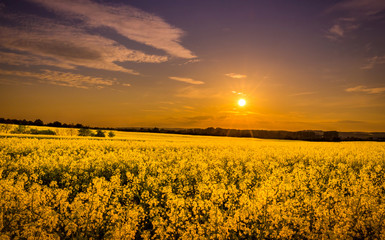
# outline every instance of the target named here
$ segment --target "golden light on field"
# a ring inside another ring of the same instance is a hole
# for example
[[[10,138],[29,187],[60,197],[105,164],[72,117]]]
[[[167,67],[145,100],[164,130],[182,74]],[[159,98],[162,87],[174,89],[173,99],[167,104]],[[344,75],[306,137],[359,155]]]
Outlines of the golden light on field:
[[[246,105],[246,100],[244,99],[239,99],[238,101],[238,105],[242,107]]]
[[[243,231],[249,233],[251,239],[259,239],[268,226],[268,236],[272,239],[290,238],[311,239],[321,239],[331,233],[345,239],[359,232],[361,237],[370,239],[374,236],[384,239],[384,202],[383,185],[385,178],[382,159],[385,143],[377,142],[345,142],[341,144],[318,142],[292,141],[220,137],[121,132],[119,138],[105,140],[87,137],[35,138],[0,138],[0,202],[3,225],[1,239],[8,239],[17,234],[29,239],[38,233],[48,239],[60,239],[62,233],[72,240],[84,235],[84,239],[95,238],[95,231],[101,236],[110,236],[114,239],[131,238],[140,235],[155,239],[168,239],[178,235],[188,236],[194,239],[216,236],[223,239],[244,238]],[[76,228],[64,228],[62,222],[76,222]],[[153,221],[149,228],[142,219],[160,219]],[[358,215],[365,226],[356,224]],[[245,218],[238,218],[246,212],[253,212]],[[220,231],[212,226],[213,221],[221,227]],[[143,206],[154,206],[148,211],[143,211]],[[261,216],[265,216],[265,224],[259,224]],[[325,203],[325,195],[334,200]],[[298,225],[288,221],[294,217]],[[170,176],[179,176],[171,182]],[[219,185],[218,179],[226,179]],[[241,224],[243,232],[237,232]],[[34,178],[47,180],[37,182]],[[366,229],[371,229],[371,233],[365,233]],[[203,189],[196,192],[190,189]],[[111,171],[99,171],[107,168]],[[82,173],[88,173],[86,179]],[[275,221],[280,224],[269,224]]]

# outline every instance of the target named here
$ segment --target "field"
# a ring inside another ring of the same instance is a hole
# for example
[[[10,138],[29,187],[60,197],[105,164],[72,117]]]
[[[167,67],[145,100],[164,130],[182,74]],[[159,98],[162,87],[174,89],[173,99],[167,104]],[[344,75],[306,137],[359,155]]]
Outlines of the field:
[[[385,143],[371,142],[352,142],[328,143],[191,136],[139,133],[125,133],[109,139],[58,137],[10,137],[4,134],[0,141],[0,239],[219,239],[385,239]]]

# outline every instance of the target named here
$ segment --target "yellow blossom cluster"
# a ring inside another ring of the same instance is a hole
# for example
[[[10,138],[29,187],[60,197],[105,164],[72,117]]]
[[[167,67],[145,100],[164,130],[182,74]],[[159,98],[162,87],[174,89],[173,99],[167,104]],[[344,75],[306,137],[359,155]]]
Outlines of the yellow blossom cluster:
[[[385,143],[367,142],[320,143],[312,142],[268,140],[210,137],[177,136],[143,134],[137,138],[110,140],[55,138],[0,138],[0,239],[366,239],[385,239]]]

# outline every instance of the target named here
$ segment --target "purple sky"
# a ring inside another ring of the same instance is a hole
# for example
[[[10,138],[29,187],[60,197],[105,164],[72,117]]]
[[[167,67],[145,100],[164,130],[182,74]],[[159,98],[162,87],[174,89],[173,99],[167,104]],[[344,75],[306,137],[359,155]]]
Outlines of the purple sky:
[[[32,120],[39,118],[46,122],[57,120],[68,123],[81,123],[94,126],[127,127],[218,127],[297,130],[312,129],[350,131],[385,131],[385,0],[316,1],[290,1],[212,0],[208,1],[166,0],[99,1],[83,0],[0,0],[0,117]],[[236,102],[243,97],[248,104],[240,108]]]

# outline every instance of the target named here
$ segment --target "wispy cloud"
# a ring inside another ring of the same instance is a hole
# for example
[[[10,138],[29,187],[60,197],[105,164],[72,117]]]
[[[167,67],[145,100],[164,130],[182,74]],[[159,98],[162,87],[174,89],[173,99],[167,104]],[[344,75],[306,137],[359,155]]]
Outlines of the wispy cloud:
[[[332,27],[330,27],[326,36],[328,38],[333,40],[337,40],[345,37],[347,33],[359,28],[362,24],[364,22],[373,20],[378,19],[378,14],[385,10],[385,1],[381,0],[346,0],[337,3],[327,10],[326,13],[333,13],[337,12],[344,16],[335,20],[335,22]]]
[[[212,119],[214,117],[207,115],[200,115],[202,116],[197,116],[187,117],[185,118],[189,121],[197,122],[198,121],[203,121]]]
[[[194,110],[196,108],[189,106],[183,106],[183,108],[190,110]]]
[[[235,91],[232,91],[233,94],[242,95],[244,95],[244,93]]]
[[[143,11],[139,9],[126,5],[108,5],[102,4],[88,0],[68,0],[64,1],[60,0],[30,0],[56,12],[70,19],[77,19],[82,21],[88,28],[106,27],[111,28],[121,35],[129,39],[163,50],[173,56],[190,59],[196,57],[192,52],[181,45],[181,39],[184,35],[184,31],[169,24],[160,17]]]
[[[370,88],[363,86],[358,86],[354,87],[345,89],[346,92],[362,92],[370,94],[379,94],[385,92],[385,87],[374,88]]]
[[[191,59],[186,61],[186,62],[178,64],[178,65],[182,66],[180,65],[184,65],[196,63],[203,61],[201,59],[195,58],[196,59]]]
[[[179,89],[175,95],[177,97],[194,99],[198,99],[217,98],[222,96],[222,94],[216,89],[210,89],[204,88],[206,89],[198,88],[195,86],[189,86],[187,87],[186,87]]]
[[[360,24],[356,22],[357,21],[353,18],[340,18],[338,19],[337,19],[335,24],[329,29],[327,34],[326,37],[332,40],[337,40],[343,38],[346,34],[347,33],[356,29],[359,28]]]
[[[191,78],[177,77],[170,77],[168,78],[176,81],[178,81],[183,82],[196,85],[204,84],[204,82],[202,81],[198,81]]]
[[[246,116],[249,115],[260,115],[259,113],[251,111],[244,111],[232,110],[228,110],[226,111],[220,111],[223,113],[234,115]]]
[[[0,50],[0,63],[19,66],[34,66],[38,65],[51,66],[57,67],[65,69],[75,69],[76,67],[75,65],[50,57],[36,56],[36,55],[21,53],[1,52]]]
[[[148,55],[140,51],[132,50],[128,49],[114,41],[101,36],[89,34],[84,30],[70,26],[59,24],[50,20],[31,16],[27,17],[17,17],[12,16],[11,19],[18,21],[20,27],[12,27],[0,26],[0,46],[9,51],[5,52],[0,52],[0,62],[17,65],[42,65],[55,66],[68,69],[73,69],[79,66],[114,71],[118,71],[133,74],[139,74],[133,70],[125,68],[117,64],[117,62],[126,62],[128,61],[157,63],[167,61],[167,56]]]
[[[375,56],[371,58],[368,59],[366,64],[365,65],[361,67],[361,69],[368,70],[373,69],[376,65],[385,64],[385,55],[383,56]]]
[[[344,31],[341,26],[340,24],[336,24],[334,25],[329,29],[329,33],[327,37],[330,39],[337,39],[339,37],[343,37],[344,33]]]
[[[364,121],[350,120],[338,120],[334,122],[337,122],[335,123],[350,124],[357,124],[368,123]]]
[[[351,14],[353,14],[357,16],[372,16],[377,14],[381,12],[385,9],[385,2],[382,0],[347,0],[339,2],[327,10],[330,12],[347,11]]]
[[[65,72],[46,70],[40,73],[34,72],[18,71],[14,71],[0,70],[0,75],[7,75],[21,77],[38,79],[41,82],[50,84],[55,85],[70,87],[81,88],[85,89],[92,88],[103,88],[107,86],[111,86],[117,83],[116,79],[105,79],[97,77],[86,76],[84,75]]]
[[[316,93],[314,92],[309,92],[311,91],[307,92],[301,92],[292,94],[289,96],[297,96],[312,95]]]
[[[246,75],[234,73],[229,73],[224,75],[235,79],[240,79],[245,78],[248,76]]]

